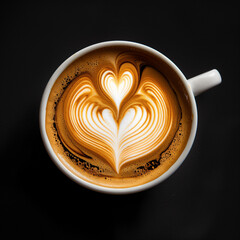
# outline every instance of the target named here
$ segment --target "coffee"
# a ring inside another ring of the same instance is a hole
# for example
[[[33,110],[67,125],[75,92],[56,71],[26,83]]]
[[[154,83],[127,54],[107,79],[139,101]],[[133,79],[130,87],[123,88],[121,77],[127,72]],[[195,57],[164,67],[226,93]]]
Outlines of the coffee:
[[[134,48],[118,46],[120,47],[107,47],[94,51],[77,59],[61,73],[51,90],[48,100],[46,112],[46,131],[51,145],[59,160],[75,175],[89,182],[102,186],[118,188],[123,188],[141,185],[157,178],[169,169],[175,162],[181,154],[187,142],[191,127],[192,119],[191,109],[186,92],[177,75],[165,63],[143,51]]]

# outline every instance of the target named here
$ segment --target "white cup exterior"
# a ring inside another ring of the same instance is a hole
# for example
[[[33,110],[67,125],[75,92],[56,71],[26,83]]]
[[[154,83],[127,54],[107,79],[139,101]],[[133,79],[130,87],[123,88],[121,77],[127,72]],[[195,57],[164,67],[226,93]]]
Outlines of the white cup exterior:
[[[194,94],[196,95],[220,83],[221,79],[220,74],[215,70],[202,74],[205,80],[201,85],[201,75],[197,76],[191,81],[186,79],[184,75],[174,63],[162,54],[154,49],[139,43],[124,41],[109,41],[107,42],[98,43],[85,48],[75,53],[62,63],[54,73],[47,84],[43,94],[40,107],[39,120],[41,136],[45,147],[49,155],[58,168],[68,177],[80,185],[87,188],[98,192],[110,194],[127,194],[139,192],[150,188],[162,182],[175,172],[183,162],[187,156],[191,148],[195,138],[197,127],[197,119],[198,117],[196,104]],[[190,101],[192,113],[193,114],[190,134],[185,148],[177,160],[167,171],[157,178],[151,181],[141,185],[127,188],[113,188],[105,187],[85,181],[75,175],[63,165],[54,152],[47,136],[45,125],[46,113],[46,108],[49,95],[55,82],[61,73],[73,62],[80,57],[87,54],[92,51],[98,49],[105,47],[109,47],[111,46],[124,46],[137,48],[146,51],[150,54],[162,60],[170,66],[178,75],[186,89]],[[210,77],[215,74],[212,80],[210,79],[210,85],[206,79],[208,73]],[[213,74],[212,71],[216,71]],[[200,88],[200,91],[196,90]]]

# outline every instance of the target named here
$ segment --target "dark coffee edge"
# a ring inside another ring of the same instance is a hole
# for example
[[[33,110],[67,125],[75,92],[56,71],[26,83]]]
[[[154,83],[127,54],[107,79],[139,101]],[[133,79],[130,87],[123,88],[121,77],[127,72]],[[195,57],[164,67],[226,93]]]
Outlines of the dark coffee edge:
[[[64,78],[62,84],[62,89],[57,95],[56,93],[56,98],[54,102],[54,111],[56,111],[57,106],[65,90],[73,80],[75,80],[80,74],[80,70],[78,70],[80,69],[76,70],[74,76],[72,76],[66,75],[68,76]],[[55,119],[55,115],[54,113],[54,117]]]

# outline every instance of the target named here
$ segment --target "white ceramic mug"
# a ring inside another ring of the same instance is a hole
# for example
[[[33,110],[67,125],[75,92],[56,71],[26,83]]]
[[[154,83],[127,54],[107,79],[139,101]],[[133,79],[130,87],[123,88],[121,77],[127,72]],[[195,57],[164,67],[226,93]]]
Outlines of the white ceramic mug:
[[[51,77],[44,91],[41,102],[40,111],[40,130],[44,145],[50,157],[60,170],[71,179],[82,186],[99,192],[113,194],[127,194],[142,191],[150,188],[160,183],[174,173],[183,162],[190,150],[196,134],[197,124],[197,109],[195,100],[195,96],[221,83],[221,76],[217,70],[212,70],[187,80],[183,74],[175,64],[161,53],[147,46],[137,43],[126,41],[110,41],[92,45],[81,50],[74,54],[61,64]],[[180,80],[185,87],[187,91],[193,114],[191,130],[188,141],[184,150],[175,163],[163,174],[154,180],[138,186],[126,188],[110,188],[97,185],[87,182],[73,174],[63,165],[54,152],[47,136],[45,125],[46,109],[48,98],[52,87],[59,76],[70,64],[78,58],[94,50],[111,46],[125,46],[139,49],[145,51],[156,59],[156,58],[168,65],[178,76]]]

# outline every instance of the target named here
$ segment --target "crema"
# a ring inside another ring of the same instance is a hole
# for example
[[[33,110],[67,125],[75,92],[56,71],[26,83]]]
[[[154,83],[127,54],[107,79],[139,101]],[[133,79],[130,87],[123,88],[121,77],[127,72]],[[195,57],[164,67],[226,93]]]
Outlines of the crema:
[[[156,61],[145,53],[135,49],[124,47],[109,47],[100,50],[96,50],[78,59],[65,69],[59,77],[52,88],[47,104],[46,127],[47,134],[53,149],[61,162],[74,174],[87,181],[98,185],[119,188],[130,187],[140,185],[155,179],[166,171],[173,165],[184,149],[188,138],[191,126],[190,107],[186,96],[174,73],[169,72],[166,66]]]

